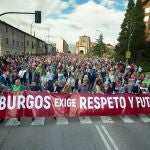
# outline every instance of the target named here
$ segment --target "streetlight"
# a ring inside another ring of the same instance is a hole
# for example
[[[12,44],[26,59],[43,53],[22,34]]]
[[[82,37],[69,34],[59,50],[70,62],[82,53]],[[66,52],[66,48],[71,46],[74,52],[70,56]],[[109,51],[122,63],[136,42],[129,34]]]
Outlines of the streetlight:
[[[31,23],[30,29],[30,33],[32,36],[32,29],[34,21]]]
[[[101,39],[101,43],[100,47],[101,53],[101,58],[103,56],[102,47],[102,37]],[[96,31],[100,32],[100,36],[103,37],[103,35],[102,31],[101,31],[97,29]]]

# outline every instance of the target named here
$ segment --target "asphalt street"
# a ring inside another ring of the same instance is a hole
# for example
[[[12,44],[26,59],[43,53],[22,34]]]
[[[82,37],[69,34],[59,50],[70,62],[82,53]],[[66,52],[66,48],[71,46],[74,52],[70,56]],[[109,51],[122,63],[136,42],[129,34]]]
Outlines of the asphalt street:
[[[59,118],[56,120],[49,118],[37,118],[32,122],[31,118],[21,118],[21,126],[14,126],[15,119],[11,119],[7,120],[0,124],[0,150],[150,150],[149,142],[150,144],[150,115],[141,115],[139,116],[135,116],[123,117],[119,116],[115,117],[102,117],[68,118]]]

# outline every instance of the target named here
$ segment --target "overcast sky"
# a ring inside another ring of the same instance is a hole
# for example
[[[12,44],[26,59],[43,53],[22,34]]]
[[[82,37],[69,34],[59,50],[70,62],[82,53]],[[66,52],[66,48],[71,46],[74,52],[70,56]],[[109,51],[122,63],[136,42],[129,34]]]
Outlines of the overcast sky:
[[[44,40],[48,41],[48,31],[50,36],[49,41],[53,41],[56,36],[60,36],[64,38],[68,43],[74,43],[78,41],[80,35],[85,35],[90,36],[93,42],[98,38],[100,31],[104,34],[104,43],[110,43],[114,45],[118,42],[117,41],[118,35],[120,31],[120,26],[123,20],[127,4],[127,0],[0,0],[0,13],[6,12],[8,11],[33,12],[36,10],[42,10],[42,24],[33,24],[33,30],[35,30],[36,36]],[[30,34],[30,28],[31,24],[34,20],[34,15],[6,15],[0,17],[0,19]]]

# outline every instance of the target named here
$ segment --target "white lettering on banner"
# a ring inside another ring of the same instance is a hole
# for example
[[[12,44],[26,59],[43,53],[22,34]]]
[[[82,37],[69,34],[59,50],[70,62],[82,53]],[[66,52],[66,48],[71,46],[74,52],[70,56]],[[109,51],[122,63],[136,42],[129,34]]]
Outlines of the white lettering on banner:
[[[150,107],[150,98],[149,97],[145,97],[146,101],[148,107]]]
[[[133,108],[133,97],[128,97],[128,99],[130,103],[131,108]]]
[[[107,103],[107,99],[105,97],[101,97],[101,108],[104,109],[104,105],[108,104]]]
[[[2,96],[0,98],[0,110],[4,110],[6,107],[6,97]]]
[[[43,97],[39,95],[35,97],[35,108],[40,109],[42,108],[43,102]]]
[[[86,104],[86,98],[84,97],[80,97],[80,109],[87,109]]]
[[[59,98],[57,99],[56,97],[54,103],[55,107],[60,107],[59,104]]]
[[[11,101],[11,96],[8,96],[8,100],[7,105],[8,109],[12,110],[15,109],[16,105],[16,98],[15,96],[13,101]],[[12,107],[11,105],[12,102]]]
[[[110,109],[114,109],[112,98],[113,97],[109,97],[107,98],[108,100],[108,106]]]
[[[80,97],[80,109],[104,109],[105,106],[108,106],[109,109],[120,108],[118,107],[122,108],[125,108],[126,106],[126,99],[123,97],[86,97],[88,98],[84,97]]]
[[[93,109],[93,105],[92,107],[93,101],[93,97],[88,97],[88,109]]]
[[[146,103],[144,98],[140,98],[141,104],[141,105],[144,109],[146,107]]]
[[[115,99],[116,108],[120,107],[118,105],[119,97],[113,97],[114,101]]]
[[[141,108],[139,107],[146,108],[146,107],[150,108],[150,97],[135,97],[137,105],[137,108]]]
[[[51,105],[49,101],[52,99],[48,96],[45,96],[44,99],[45,104],[42,106],[46,109],[48,109],[52,106]]]
[[[43,107],[45,109],[49,109],[51,105],[50,102],[51,99],[50,96],[46,96],[42,97],[41,95],[38,95],[34,97],[33,95],[29,95],[26,97],[22,95],[19,95],[15,96],[17,95],[12,96],[8,95],[7,99],[5,96],[0,96],[0,110],[2,110],[6,109],[6,108],[10,110],[16,109],[20,109],[24,108],[22,109],[28,108],[26,109],[31,109],[35,107],[37,109],[41,109]]]
[[[138,109],[140,106],[140,101],[139,97],[136,97],[137,107]]]
[[[26,108],[25,105],[25,97],[22,95],[18,95],[18,109],[22,108]],[[21,106],[22,106],[22,107],[21,108]]]
[[[95,109],[100,109],[99,97],[95,97],[94,100],[95,98]]]
[[[54,102],[55,107],[76,107],[76,99],[73,99],[69,98],[67,99],[63,98],[65,99],[61,98],[56,98],[55,97]]]
[[[121,108],[126,108],[126,101],[124,97],[120,97],[119,101],[120,99],[120,104]]]
[[[33,95],[28,95],[26,98],[26,106],[28,109],[32,109],[34,105],[34,101],[33,103],[34,99]]]

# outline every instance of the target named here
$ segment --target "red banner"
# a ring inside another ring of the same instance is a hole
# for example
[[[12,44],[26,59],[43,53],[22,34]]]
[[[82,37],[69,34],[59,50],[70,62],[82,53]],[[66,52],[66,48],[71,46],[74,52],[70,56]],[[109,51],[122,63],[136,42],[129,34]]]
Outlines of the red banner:
[[[100,116],[123,115],[129,115],[142,114],[146,114],[150,113],[150,94],[114,94],[110,95],[104,94],[93,94],[87,93],[69,94],[40,92],[26,91],[24,92],[5,92],[1,93],[0,100],[0,118],[24,117],[64,117],[87,116]]]

